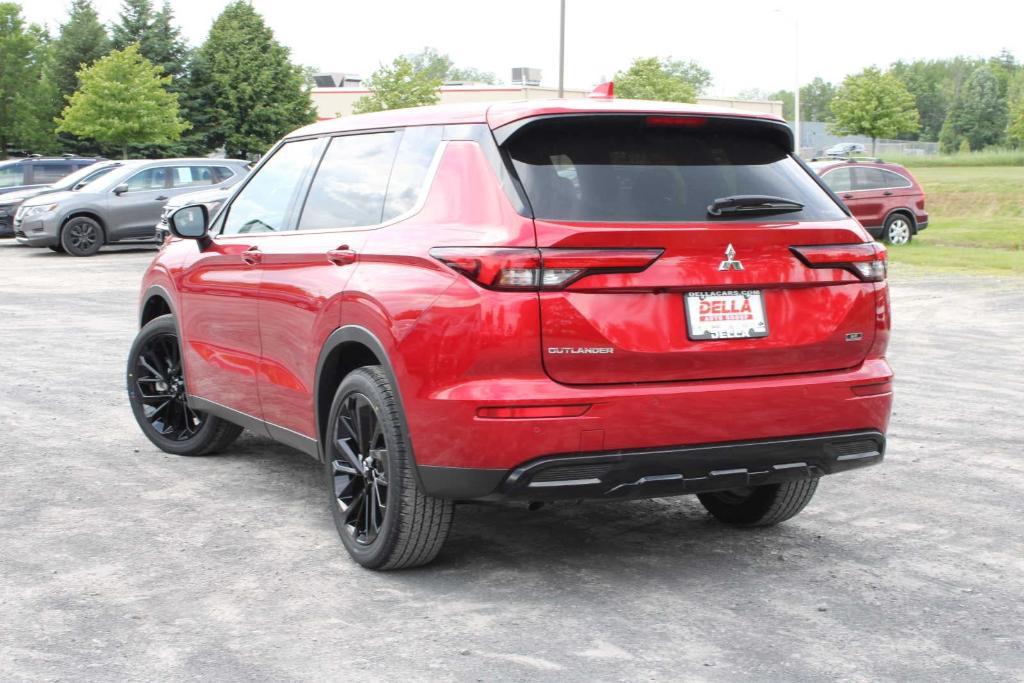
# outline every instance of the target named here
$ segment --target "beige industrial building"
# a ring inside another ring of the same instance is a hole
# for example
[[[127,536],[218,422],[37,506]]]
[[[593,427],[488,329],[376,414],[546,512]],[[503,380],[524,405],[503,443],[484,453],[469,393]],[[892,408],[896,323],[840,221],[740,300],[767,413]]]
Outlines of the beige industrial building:
[[[451,103],[554,98],[558,96],[555,88],[531,85],[446,85],[439,89],[440,103]],[[311,90],[311,96],[321,120],[350,115],[354,104],[359,98],[369,94],[369,90],[357,85],[353,87],[316,87]],[[748,100],[732,98],[700,97],[697,102],[704,105],[782,115],[782,101]],[[567,89],[563,92],[565,98],[581,98],[588,94],[589,90]]]

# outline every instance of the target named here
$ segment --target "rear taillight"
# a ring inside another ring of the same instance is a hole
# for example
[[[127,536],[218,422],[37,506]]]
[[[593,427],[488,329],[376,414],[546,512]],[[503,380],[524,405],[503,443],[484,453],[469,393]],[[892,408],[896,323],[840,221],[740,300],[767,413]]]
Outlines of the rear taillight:
[[[849,271],[864,281],[877,282],[885,279],[887,270],[887,257],[885,248],[877,243],[863,243],[859,244],[790,247],[791,251],[804,263],[811,268],[837,268]]]
[[[600,274],[641,272],[662,255],[663,249],[645,249],[489,248],[467,247],[438,247],[430,250],[431,256],[485,288],[500,290],[554,290],[561,289],[589,275]]]

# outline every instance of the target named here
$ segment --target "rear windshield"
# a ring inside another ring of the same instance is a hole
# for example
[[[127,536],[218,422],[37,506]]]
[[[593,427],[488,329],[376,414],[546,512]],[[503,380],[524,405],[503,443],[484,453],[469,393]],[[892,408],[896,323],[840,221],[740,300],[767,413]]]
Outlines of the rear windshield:
[[[726,119],[696,119],[697,126],[672,125],[665,117],[604,117],[548,119],[529,124],[513,136],[505,145],[537,218],[555,220],[630,222],[679,222],[708,220],[708,207],[715,199],[735,195],[769,195],[794,200],[805,205],[802,211],[753,218],[749,216],[726,219],[751,221],[778,220],[821,221],[843,219],[846,215],[805,170],[790,156],[777,136],[758,126]]]

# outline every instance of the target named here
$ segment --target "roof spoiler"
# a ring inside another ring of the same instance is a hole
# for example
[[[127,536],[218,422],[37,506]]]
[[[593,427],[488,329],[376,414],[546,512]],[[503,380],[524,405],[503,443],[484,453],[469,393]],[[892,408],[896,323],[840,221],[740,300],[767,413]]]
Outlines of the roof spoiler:
[[[586,95],[586,97],[594,99],[610,99],[614,98],[614,81],[607,81],[596,86],[591,92]]]

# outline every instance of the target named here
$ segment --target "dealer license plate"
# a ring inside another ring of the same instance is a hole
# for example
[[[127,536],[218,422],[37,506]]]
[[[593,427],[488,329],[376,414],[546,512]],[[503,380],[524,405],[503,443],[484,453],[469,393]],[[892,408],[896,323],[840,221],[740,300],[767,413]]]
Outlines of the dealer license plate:
[[[722,291],[688,292],[685,296],[685,303],[688,337],[692,340],[709,340],[764,337],[768,335],[768,330],[761,290],[732,290]]]

